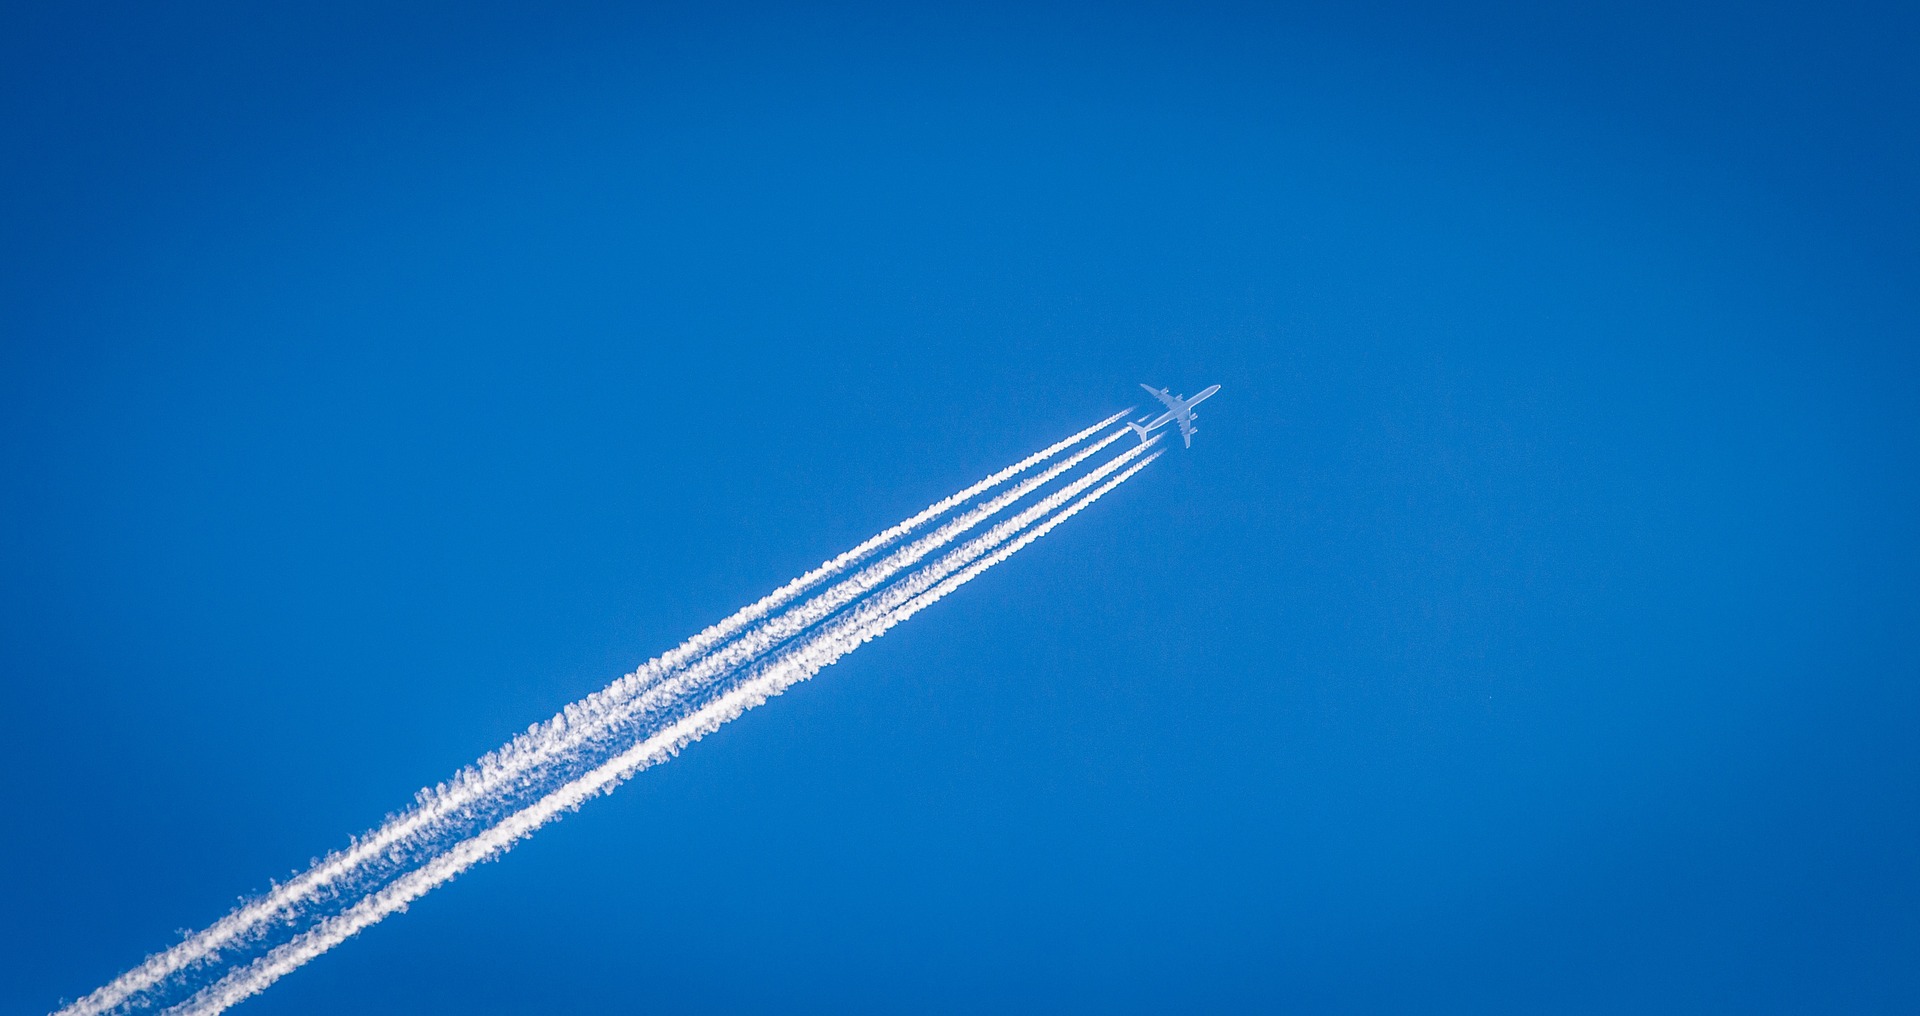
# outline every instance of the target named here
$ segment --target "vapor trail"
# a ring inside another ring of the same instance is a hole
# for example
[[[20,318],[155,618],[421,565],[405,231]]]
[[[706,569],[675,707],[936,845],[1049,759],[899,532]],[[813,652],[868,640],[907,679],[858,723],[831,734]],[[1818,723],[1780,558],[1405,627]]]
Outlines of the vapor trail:
[[[985,519],[997,513],[1129,434],[1124,428],[1092,444],[1059,463],[965,513],[842,582],[744,634],[739,639],[667,677],[642,693],[621,715],[609,716],[592,734],[611,733],[615,727],[658,712],[682,694],[759,657],[869,593]],[[1139,454],[1141,445],[1120,457],[1128,460]]]
[[[642,769],[672,757],[678,750],[796,683],[807,679],[864,643],[878,637],[1058,526],[1159,458],[1159,451],[1130,467],[1062,510],[1058,507],[1161,440],[1157,436],[1102,465],[1092,473],[999,525],[828,625],[714,699],[483,832],[463,842],[336,915],[330,917],[167,1011],[174,1016],[212,1016],[263,990],[283,976],[477,864],[496,857],[548,823],[599,793],[607,793]],[[999,545],[1049,511],[1055,514],[1004,546]]]
[[[591,734],[611,714],[661,678],[680,669],[805,592],[956,507],[1072,447],[1126,416],[1131,409],[1115,414],[1041,450],[933,504],[802,575],[597,692],[573,704],[460,771],[448,781],[415,794],[415,804],[283,884],[276,884],[267,892],[60,1011],[60,1016],[99,1016],[196,965],[212,961],[226,948],[247,944],[307,903],[332,897],[338,887],[388,860],[405,844],[433,837],[433,831],[450,821],[457,823],[468,808]]]

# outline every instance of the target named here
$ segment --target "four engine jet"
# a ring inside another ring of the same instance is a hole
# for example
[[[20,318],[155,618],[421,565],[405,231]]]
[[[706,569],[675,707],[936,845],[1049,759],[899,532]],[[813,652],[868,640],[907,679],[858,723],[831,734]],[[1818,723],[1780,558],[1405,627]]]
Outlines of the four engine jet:
[[[1177,423],[1186,447],[1190,448],[1192,436],[1197,430],[1192,423],[1198,417],[1193,408],[1218,391],[1221,385],[1212,385],[1191,398],[1171,395],[1166,388],[1155,389],[1143,383],[1139,385],[1168,407],[1167,411],[1152,420],[1127,424],[1145,443],[1149,433],[1172,422]]]

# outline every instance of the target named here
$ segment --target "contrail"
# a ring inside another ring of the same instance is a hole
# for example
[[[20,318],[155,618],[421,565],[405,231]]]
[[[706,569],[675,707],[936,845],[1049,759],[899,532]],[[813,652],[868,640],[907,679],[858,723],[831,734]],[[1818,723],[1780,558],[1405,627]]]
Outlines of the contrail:
[[[681,653],[674,666],[658,668],[645,681],[632,676],[565,708],[561,714],[460,773],[451,781],[426,792],[464,827],[472,825],[490,800],[497,806],[512,802],[495,800],[502,791],[536,789],[542,781],[531,774],[550,764],[567,765],[589,744],[607,738],[619,726],[650,710],[668,690],[710,677],[756,657],[886,581],[967,530],[1084,461],[1128,433],[1122,429],[954,519],[814,597],[771,619],[733,627],[739,639],[727,645],[722,638],[708,642],[706,655]],[[896,541],[913,527],[903,523],[802,577],[813,584],[859,560],[864,554]],[[436,826],[417,825],[409,834],[388,840],[389,849],[431,845]],[[917,525],[966,500],[955,494],[908,521]],[[1054,455],[1111,419],[1042,453]],[[973,496],[992,484],[985,481],[961,493]],[[996,484],[1017,470],[1009,469],[988,479]],[[1040,458],[1036,455],[1018,467],[1023,469]]]
[[[810,599],[748,629],[735,640],[665,676],[637,694],[621,699],[601,695],[591,709],[569,707],[565,729],[556,728],[545,742],[535,746],[541,754],[526,761],[514,783],[496,783],[494,794],[469,794],[452,833],[482,825],[524,804],[514,798],[538,793],[554,779],[548,768],[567,769],[590,763],[594,745],[612,740],[624,729],[656,713],[685,692],[748,663],[882,585],[945,544],[1127,435],[1120,429],[1009,490],[965,512],[935,530]],[[409,848],[432,848],[433,838],[422,834],[402,844]]]
[[[868,609],[869,601],[757,673],[690,713],[483,832],[459,844],[339,914],[332,916],[169,1010],[178,1016],[211,1016],[265,989],[278,979],[477,864],[496,857],[533,832],[600,793],[607,793],[642,769],[671,757],[686,745],[800,681],[806,680],[865,642],[874,639],[1033,542],[1140,471],[1162,454],[1156,451],[1004,546],[994,547],[1161,440],[1157,437],[1109,461],[1095,472],[1004,523],[882,594],[892,605]]]
[[[936,517],[1077,444],[1127,415],[1123,410],[932,505],[796,579],[545,722],[536,725],[444,783],[416,794],[416,805],[265,894],[66,1008],[61,1014],[96,1016],[119,1006],[195,966],[214,962],[223,951],[250,945],[272,929],[296,922],[304,905],[354,891],[380,870],[419,863],[412,854],[483,819],[489,798],[517,789],[535,794],[542,781],[535,772],[660,709],[682,691],[748,661],[871,591],[969,528],[1086,459],[1127,432],[1119,431],[956,519],[769,623],[754,625],[795,597],[900,539]],[[746,629],[743,639],[713,655],[710,651]],[[494,808],[512,805],[503,799]]]
[[[960,516],[835,586],[742,635],[738,640],[672,674],[643,693],[620,715],[610,716],[588,736],[610,732],[615,725],[656,712],[677,695],[756,658],[864,596],[953,539],[1127,435],[1129,431],[1119,430],[1033,477]],[[1130,458],[1138,454],[1138,446],[1123,457]]]

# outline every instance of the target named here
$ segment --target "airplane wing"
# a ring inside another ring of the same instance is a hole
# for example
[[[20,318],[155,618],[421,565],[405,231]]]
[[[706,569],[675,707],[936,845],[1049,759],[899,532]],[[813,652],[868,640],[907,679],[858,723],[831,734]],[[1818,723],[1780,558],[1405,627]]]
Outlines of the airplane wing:
[[[1186,447],[1190,448],[1192,437],[1196,429],[1193,424],[1191,414],[1180,414],[1177,420],[1182,438]]]
[[[1140,386],[1168,407],[1177,413],[1184,407],[1184,403],[1172,396],[1164,389],[1155,389],[1141,382]]]

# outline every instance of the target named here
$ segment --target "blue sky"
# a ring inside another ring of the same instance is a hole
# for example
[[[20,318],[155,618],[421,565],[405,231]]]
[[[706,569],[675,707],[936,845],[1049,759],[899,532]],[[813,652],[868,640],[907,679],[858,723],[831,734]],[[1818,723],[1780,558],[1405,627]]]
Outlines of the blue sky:
[[[1136,400],[1135,382],[1222,388],[1194,444],[906,626],[248,1002],[242,1012],[804,1011],[1911,1012],[1920,1001],[1919,599],[1913,594],[1920,207],[1918,22],[1910,9],[1435,6],[1297,7],[548,8],[170,6],[8,11],[0,35],[0,575],[0,767],[1,1007],[34,1013],[86,991],[404,804],[411,793],[815,563],[1001,465]]]

